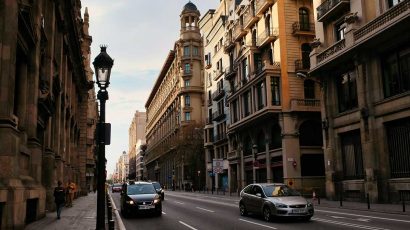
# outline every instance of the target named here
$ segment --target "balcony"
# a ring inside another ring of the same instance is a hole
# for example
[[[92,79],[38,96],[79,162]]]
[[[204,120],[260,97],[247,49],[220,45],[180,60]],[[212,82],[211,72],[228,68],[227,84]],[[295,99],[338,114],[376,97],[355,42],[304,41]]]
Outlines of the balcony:
[[[206,117],[206,125],[212,125],[213,123],[213,118],[212,117],[208,117],[207,119]]]
[[[272,5],[275,3],[275,0],[255,0],[256,2],[256,14],[259,16],[263,16],[264,12]]]
[[[302,24],[299,22],[294,22],[292,26],[293,31],[292,32],[293,35],[306,36],[315,36],[315,28],[313,23],[310,23]]]
[[[183,86],[185,87],[181,87],[180,90],[179,94],[194,93],[201,93],[205,90],[202,87],[198,86]]]
[[[226,39],[224,43],[224,51],[225,53],[229,53],[235,46],[235,44],[233,40],[231,39],[233,38],[226,37]]]
[[[307,111],[316,112],[320,112],[320,100],[318,99],[291,99],[291,111]]]
[[[190,70],[184,70],[182,73],[182,77],[185,77],[192,76],[192,71]]]
[[[226,133],[221,133],[214,136],[214,142],[221,142],[227,140],[227,138]]]
[[[266,29],[264,30],[266,31],[260,34],[259,33],[258,40],[258,46],[261,47],[262,47],[269,44],[273,41],[274,41],[278,38],[279,32],[278,33],[278,28],[272,28],[274,27]]]
[[[234,41],[239,41],[242,37],[246,35],[247,32],[244,29],[243,25],[238,24],[236,25],[235,25],[233,33],[233,37]]]
[[[223,89],[216,89],[218,90],[212,93],[212,97],[213,101],[216,101],[222,98],[223,98],[223,97],[225,94],[225,90]]]
[[[345,44],[345,39],[342,39],[331,46],[319,54],[318,54],[316,58],[318,64],[323,61],[330,58],[330,57],[335,56],[344,49],[345,49],[346,45]]]
[[[234,151],[228,152],[228,157],[227,155],[228,160],[233,160],[237,158],[238,158],[237,150],[232,150]]]
[[[310,60],[306,59],[306,60],[299,59],[295,61],[295,72],[307,72],[310,68]]]
[[[219,121],[223,120],[226,116],[224,112],[225,111],[219,111],[215,112],[212,114],[213,120],[214,121]]]
[[[254,12],[250,6],[246,11],[244,15],[244,29],[251,29],[251,27],[260,19],[256,16],[255,12],[255,10]]]
[[[338,15],[342,12],[350,8],[350,0],[326,0],[318,7],[317,8],[317,19],[320,23],[327,20]]]
[[[225,80],[229,80],[236,75],[237,71],[237,67],[236,65],[232,66],[234,67],[230,66],[225,69]]]

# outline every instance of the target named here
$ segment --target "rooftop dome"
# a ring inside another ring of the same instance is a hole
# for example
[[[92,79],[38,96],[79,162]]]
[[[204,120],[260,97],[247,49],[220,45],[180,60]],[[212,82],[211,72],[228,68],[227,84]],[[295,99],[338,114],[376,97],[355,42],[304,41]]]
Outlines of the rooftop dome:
[[[192,11],[197,11],[197,7],[190,1],[183,7],[183,11],[187,10]]]

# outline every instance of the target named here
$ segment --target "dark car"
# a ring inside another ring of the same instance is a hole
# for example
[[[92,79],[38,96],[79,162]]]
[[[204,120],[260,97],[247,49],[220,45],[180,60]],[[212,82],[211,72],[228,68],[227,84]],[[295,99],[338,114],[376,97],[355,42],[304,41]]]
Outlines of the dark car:
[[[112,193],[119,192],[123,191],[122,190],[122,185],[120,184],[113,184],[112,187]]]
[[[164,191],[159,182],[152,182],[152,183],[154,186],[157,192],[161,197],[161,200],[164,200]]]
[[[160,195],[158,195],[155,189],[153,184],[148,182],[135,182],[135,184],[131,184],[127,186],[126,191],[123,191],[121,198],[121,214],[126,218],[132,215],[136,215],[146,213],[153,214],[157,216],[162,216],[162,205]]]
[[[247,186],[241,191],[240,196],[241,197],[239,205],[240,215],[245,216],[249,212],[257,214],[262,214],[266,221],[270,221],[273,216],[278,217],[297,217],[309,221],[314,213],[314,209],[313,204],[302,197],[300,193],[284,184],[267,184],[251,184]]]

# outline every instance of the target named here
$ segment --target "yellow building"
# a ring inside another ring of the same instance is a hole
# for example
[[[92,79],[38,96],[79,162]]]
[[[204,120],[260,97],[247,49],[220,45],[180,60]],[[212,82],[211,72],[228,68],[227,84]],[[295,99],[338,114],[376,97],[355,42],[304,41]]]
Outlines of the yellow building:
[[[181,25],[180,32],[180,38],[175,43],[174,49],[170,51],[168,55],[147,101],[145,106],[147,119],[146,126],[146,141],[147,147],[144,159],[147,172],[147,179],[158,181],[168,187],[175,187],[182,188],[197,183],[197,171],[204,167],[204,161],[200,163],[203,152],[202,130],[204,117],[203,110],[203,81],[202,77],[203,71],[203,46],[198,24],[200,14],[195,5],[190,2],[184,6],[180,16]]]
[[[341,1],[315,0],[314,5],[317,11],[316,24],[316,39],[312,44],[314,48],[311,57],[311,64],[310,76],[320,80],[324,88],[322,112],[324,128],[324,140],[326,175],[326,195],[334,199],[341,197],[351,200],[365,200],[368,195],[372,202],[396,202],[410,199],[410,44],[410,0]]]
[[[229,146],[227,154],[223,156],[228,162],[227,170],[222,173],[228,176],[228,187],[230,192],[236,192],[248,184],[255,182],[283,182],[306,193],[323,190],[324,180],[324,164],[322,146],[322,131],[320,113],[320,86],[311,80],[304,80],[296,77],[306,74],[309,68],[310,43],[315,35],[312,1],[256,0],[234,1],[226,5],[225,37],[223,43],[224,49],[229,61],[223,64],[224,78],[229,84],[229,92],[226,99],[226,103],[229,107],[229,115],[227,127],[227,134],[229,141]]]

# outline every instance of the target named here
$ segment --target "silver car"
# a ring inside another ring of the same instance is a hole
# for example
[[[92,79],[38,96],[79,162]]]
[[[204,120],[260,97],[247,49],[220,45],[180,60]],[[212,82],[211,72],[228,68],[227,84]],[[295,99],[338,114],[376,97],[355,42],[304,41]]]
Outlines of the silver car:
[[[240,196],[239,208],[241,216],[245,216],[249,213],[262,214],[266,221],[271,221],[273,216],[294,217],[298,217],[307,221],[310,220],[314,213],[314,209],[313,204],[301,196],[300,193],[284,184],[261,183],[263,184],[251,184],[247,186],[241,191]]]

